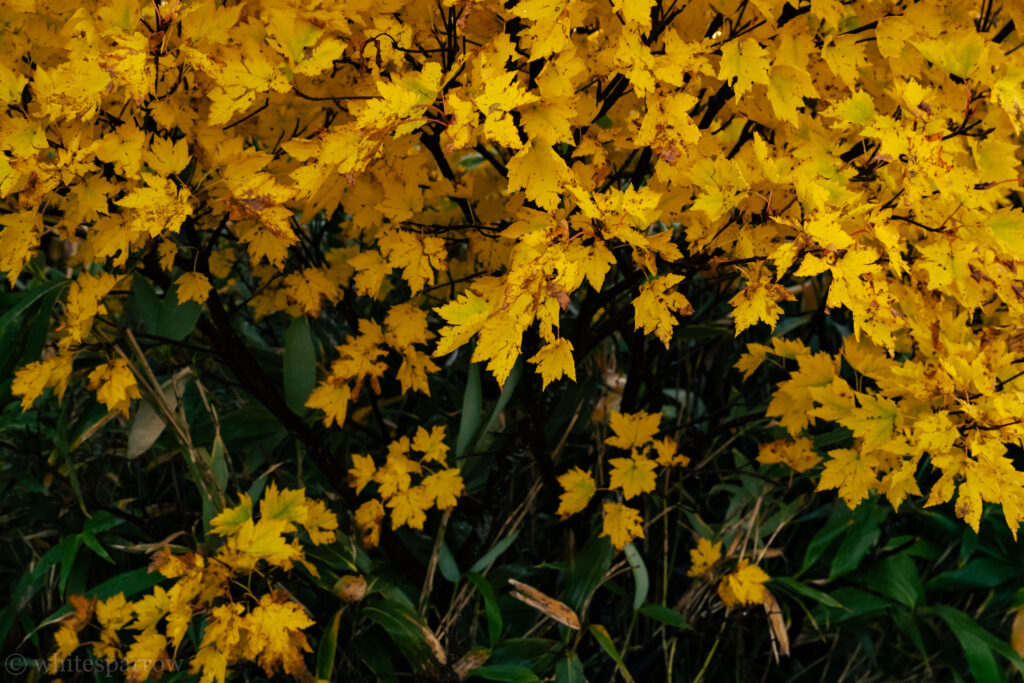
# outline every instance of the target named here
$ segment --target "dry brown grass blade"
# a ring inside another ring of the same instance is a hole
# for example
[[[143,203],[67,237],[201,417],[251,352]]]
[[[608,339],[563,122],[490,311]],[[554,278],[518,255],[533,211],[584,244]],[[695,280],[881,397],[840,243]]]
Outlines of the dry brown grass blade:
[[[440,525],[434,544],[419,602],[419,612],[424,615],[429,602],[428,599],[432,591],[440,554],[445,533],[451,514],[451,509],[447,509],[444,513]]]
[[[772,635],[772,652],[777,664],[782,656],[790,656],[790,645],[786,623],[780,605],[769,590],[765,588],[763,605],[767,616]]]
[[[421,631],[433,654],[437,662],[443,666],[447,665],[447,656],[443,647],[434,632],[428,627],[407,615],[406,616],[407,620],[414,625]]]
[[[530,488],[525,498],[511,515],[505,521],[497,534],[495,544],[519,527],[523,522],[526,512],[532,505],[542,486],[542,482],[538,481]],[[469,604],[474,588],[469,585],[463,585],[453,601],[448,611],[442,619],[438,628],[439,637],[443,638],[465,607]],[[491,567],[485,567],[480,573],[485,576]]]
[[[580,624],[578,616],[568,605],[549,596],[533,587],[511,578],[507,581],[515,588],[510,595],[539,611],[555,621],[575,630],[580,630]]]

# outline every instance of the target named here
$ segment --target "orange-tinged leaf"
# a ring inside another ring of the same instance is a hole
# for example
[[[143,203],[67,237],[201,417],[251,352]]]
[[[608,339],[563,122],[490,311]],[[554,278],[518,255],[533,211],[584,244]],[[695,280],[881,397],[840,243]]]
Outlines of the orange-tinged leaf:
[[[509,584],[513,586],[514,590],[510,592],[511,596],[541,612],[552,619],[574,630],[580,630],[580,621],[575,612],[567,605],[549,596],[535,588],[510,577]]]
[[[362,504],[355,512],[354,518],[360,531],[364,546],[368,548],[376,547],[379,543],[381,528],[385,513],[384,507],[378,499],[372,499]]]

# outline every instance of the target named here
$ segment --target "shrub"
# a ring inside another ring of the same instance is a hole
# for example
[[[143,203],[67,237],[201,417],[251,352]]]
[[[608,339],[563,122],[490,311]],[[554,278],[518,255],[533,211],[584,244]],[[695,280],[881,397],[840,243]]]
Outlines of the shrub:
[[[112,0],[95,8],[22,0],[6,7],[0,68],[0,267],[9,281],[2,300],[4,496],[11,598],[0,626],[7,643],[28,640],[54,673],[84,652],[133,679],[214,680],[283,672],[299,680],[369,678],[528,680],[842,678],[1002,677],[1008,663],[1024,671],[1017,615],[1024,474],[1016,467],[1024,426],[1023,224],[1018,163],[1024,110],[1024,12],[1012,3],[731,0],[708,2],[545,0],[337,3]],[[963,651],[942,647],[952,631]]]

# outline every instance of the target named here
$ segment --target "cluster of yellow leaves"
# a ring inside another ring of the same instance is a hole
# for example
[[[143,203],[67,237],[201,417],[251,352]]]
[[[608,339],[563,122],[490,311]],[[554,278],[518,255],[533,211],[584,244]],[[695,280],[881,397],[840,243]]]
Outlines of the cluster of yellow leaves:
[[[430,391],[427,376],[440,369],[419,346],[426,343],[433,335],[427,327],[427,312],[409,303],[394,305],[385,318],[383,327],[370,320],[359,320],[359,335],[348,335],[345,344],[336,347],[339,357],[332,362],[330,374],[314,389],[305,405],[325,412],[324,424],[328,426],[335,422],[340,427],[345,421],[350,400],[356,400],[364,384],[367,380],[375,394],[381,394],[380,380],[389,369],[384,359],[390,349],[401,355],[402,363],[395,374],[404,392],[418,391],[430,396]]]
[[[633,414],[623,414],[613,410],[610,415],[610,427],[614,434],[604,440],[607,445],[630,452],[629,457],[610,458],[609,490],[628,500],[656,489],[657,469],[688,465],[689,458],[679,453],[677,443],[670,437],[655,438],[662,418],[662,412],[650,414],[643,411]],[[621,550],[635,538],[644,538],[642,518],[637,510],[618,501],[608,501],[603,504],[604,518],[602,536],[608,536],[615,547]],[[557,477],[563,490],[557,514],[564,519],[584,510],[598,490],[593,474],[576,467]]]
[[[475,3],[345,2],[344,7],[289,1],[156,3],[104,0],[92,6],[32,0],[12,4],[0,25],[0,268],[13,286],[47,237],[62,241],[74,281],[63,296],[55,353],[18,371],[13,390],[29,407],[47,386],[63,394],[79,350],[98,341],[91,328],[120,277],[157,268],[183,300],[209,306],[223,295],[259,314],[313,315],[352,296],[434,311],[442,322],[432,353],[425,323],[403,344],[370,318],[352,325],[330,373],[309,399],[328,424],[342,424],[365,381],[375,390],[393,362],[403,391],[426,391],[436,359],[475,341],[471,357],[504,384],[530,333],[542,344],[530,359],[545,384],[575,377],[580,358],[560,325],[575,303],[625,282],[635,327],[667,344],[692,306],[682,289],[713,270],[731,302],[735,331],[778,323],[787,302],[824,307],[848,317],[862,386],[840,376],[838,358],[799,350],[795,375],[781,386],[769,411],[795,440],[763,454],[765,459],[812,467],[802,439],[814,420],[834,421],[853,431],[856,447],[829,452],[821,481],[853,504],[878,489],[896,503],[919,492],[914,474],[925,452],[942,477],[929,493],[929,503],[957,500],[957,513],[977,528],[983,501],[1000,503],[1013,530],[1024,517],[1023,477],[1006,456],[1006,444],[1019,441],[1024,394],[1013,368],[1022,358],[1024,214],[1019,207],[1020,132],[1024,129],[1024,51],[1012,49],[1024,32],[1024,8],[1006,2],[1006,33],[959,0],[902,3],[814,1],[794,15],[782,0],[694,0],[676,11],[654,12],[652,2]],[[121,411],[134,394],[115,362],[83,373],[102,403]],[[613,475],[626,499],[648,484],[643,459]],[[438,26],[454,24],[461,39],[453,52],[437,49]],[[241,264],[247,287],[231,285],[232,263]],[[731,16],[749,11],[758,17],[745,31]],[[767,352],[756,349],[742,364],[752,369]],[[725,17],[725,28],[706,36],[707,26]],[[299,258],[327,243],[324,258]],[[623,529],[636,525],[614,508]]]
[[[426,520],[426,512],[430,509],[448,510],[454,507],[464,490],[464,483],[459,469],[448,465],[449,446],[445,442],[445,426],[436,425],[429,430],[419,427],[413,438],[402,437],[388,444],[384,465],[378,466],[372,456],[353,453],[349,484],[359,495],[370,484],[376,484],[376,497],[363,503],[354,513],[365,547],[373,547],[378,544],[386,507],[390,512],[391,526],[395,529],[405,526],[421,530]],[[419,454],[415,460],[411,454]]]
[[[285,592],[274,589],[259,596],[248,590],[243,598],[236,595],[233,586],[255,587],[253,580],[275,567],[287,571],[299,562],[316,576],[316,568],[306,560],[297,534],[301,526],[314,546],[334,542],[338,521],[322,502],[307,498],[303,489],[279,489],[271,482],[259,504],[259,519],[254,519],[252,500],[244,493],[239,505],[226,509],[211,520],[211,533],[223,538],[223,544],[210,556],[194,552],[174,553],[167,546],[155,554],[149,568],[176,582],[167,589],[157,585],[151,593],[131,602],[121,593],[102,601],[72,596],[73,613],[64,618],[56,635],[58,650],[50,665],[55,671],[63,660],[80,645],[79,633],[94,620],[100,636],[91,642],[94,656],[125,668],[129,681],[140,682],[150,678],[150,674],[172,670],[178,649],[194,617],[203,619],[203,638],[190,662],[189,671],[200,675],[202,683],[225,683],[231,666],[243,661],[258,663],[269,678],[279,669],[296,678],[311,679],[303,658],[311,650],[303,631],[314,623],[305,608]],[[126,631],[134,632],[129,642]]]
[[[966,313],[955,315],[940,307],[930,306],[926,295],[903,288],[901,306],[917,311],[915,324],[897,339],[897,349],[906,357],[897,362],[875,345],[848,336],[839,356],[813,352],[799,342],[776,339],[771,347],[753,343],[736,366],[749,374],[770,357],[792,366],[788,379],[781,382],[767,411],[791,436],[762,446],[757,459],[764,464],[783,463],[803,473],[822,461],[807,435],[818,420],[847,428],[853,437],[853,447],[832,449],[826,454],[817,489],[834,489],[852,507],[878,490],[896,507],[909,496],[928,495],[926,506],[949,502],[956,493],[955,513],[977,531],[984,502],[1001,504],[1006,522],[1014,535],[1024,518],[1024,475],[1014,467],[1005,446],[1024,437],[1024,387],[1017,364],[1020,331],[1013,325],[990,330],[982,341],[977,338]],[[918,471],[925,455],[941,475],[928,492],[920,490]],[[848,375],[841,371],[841,359],[853,371]],[[866,385],[872,387],[861,392],[853,387]]]
[[[734,571],[722,575],[719,581],[717,592],[724,605],[728,607],[759,604],[764,603],[766,590],[764,584],[771,578],[761,568],[745,559],[740,559]],[[722,559],[722,543],[700,537],[696,547],[690,550],[691,566],[686,574],[692,578],[711,577],[714,566]]]

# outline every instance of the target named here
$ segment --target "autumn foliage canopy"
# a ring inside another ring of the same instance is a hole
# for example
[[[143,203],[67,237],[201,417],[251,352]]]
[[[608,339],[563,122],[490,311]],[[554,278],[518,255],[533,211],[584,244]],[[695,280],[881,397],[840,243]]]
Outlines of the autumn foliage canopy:
[[[974,550],[1013,566],[1024,502],[1024,222],[1020,170],[1024,102],[1024,4],[986,0],[438,0],[67,2],[4,0],[0,15],[0,270],[8,281],[0,300],[1,429],[11,514],[25,516],[21,495],[47,496],[66,513],[31,523],[52,534],[19,542],[1,636],[33,639],[54,674],[76,652],[122,666],[127,679],[227,681],[240,671],[306,680],[393,679],[585,680],[714,676],[719,641],[744,653],[744,637],[782,675],[831,671],[811,654],[845,629],[886,618],[910,667],[1003,673],[995,657],[1024,668],[1005,619],[1021,580],[956,586],[1001,590],[975,623],[934,581],[969,565]],[[951,629],[988,648],[930,654],[929,638]],[[58,629],[33,627],[63,604]],[[963,543],[958,558],[920,549]]]

